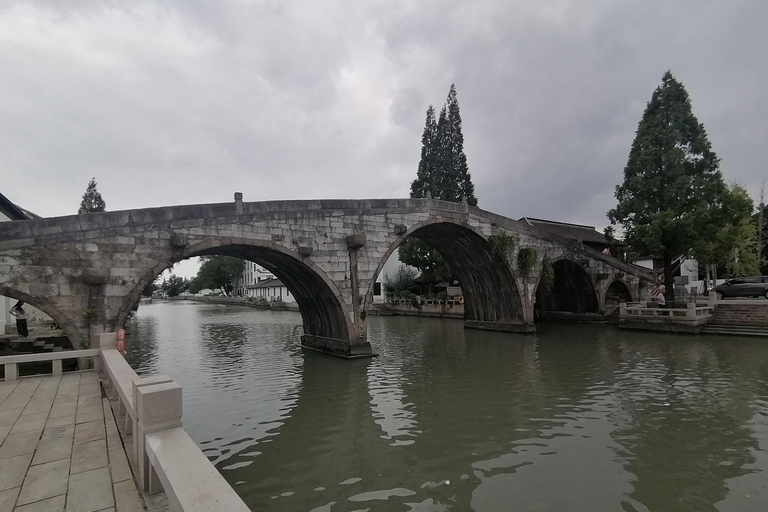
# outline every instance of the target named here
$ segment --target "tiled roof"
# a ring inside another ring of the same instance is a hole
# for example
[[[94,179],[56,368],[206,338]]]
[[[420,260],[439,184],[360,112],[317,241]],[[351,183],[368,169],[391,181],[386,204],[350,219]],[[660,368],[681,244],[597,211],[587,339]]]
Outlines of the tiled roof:
[[[23,220],[35,218],[39,218],[39,216],[22,208],[10,201],[10,200],[0,193],[0,211],[12,220]]]
[[[520,221],[562,237],[581,242],[607,244],[604,234],[597,231],[594,226],[581,225],[526,217],[522,217]]]

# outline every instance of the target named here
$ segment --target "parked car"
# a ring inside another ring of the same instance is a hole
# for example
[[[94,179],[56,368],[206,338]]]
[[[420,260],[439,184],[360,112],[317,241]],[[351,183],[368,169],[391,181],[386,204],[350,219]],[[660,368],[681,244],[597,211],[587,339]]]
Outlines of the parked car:
[[[752,276],[748,277],[739,277],[733,278],[720,285],[715,286],[713,289],[718,299],[725,297],[758,297],[763,296],[768,298],[768,276]]]

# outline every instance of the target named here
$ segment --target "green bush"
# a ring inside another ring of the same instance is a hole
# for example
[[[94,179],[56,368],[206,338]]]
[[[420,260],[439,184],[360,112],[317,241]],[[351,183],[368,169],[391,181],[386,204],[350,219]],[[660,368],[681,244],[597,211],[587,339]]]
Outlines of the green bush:
[[[490,250],[492,257],[506,262],[508,257],[513,251],[516,243],[516,238],[513,236],[506,233],[502,233],[490,236],[488,240],[490,245]]]
[[[542,263],[542,268],[541,281],[539,286],[543,287],[544,294],[550,292],[554,283],[555,275],[554,268],[551,261],[548,256],[544,256]]]
[[[518,252],[518,256],[517,260],[519,272],[521,276],[527,276],[536,265],[538,258],[538,250],[534,247],[522,247]]]

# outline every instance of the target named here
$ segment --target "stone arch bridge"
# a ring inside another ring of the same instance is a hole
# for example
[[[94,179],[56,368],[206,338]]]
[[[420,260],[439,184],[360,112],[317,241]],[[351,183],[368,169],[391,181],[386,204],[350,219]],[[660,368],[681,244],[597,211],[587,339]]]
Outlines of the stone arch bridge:
[[[460,280],[465,299],[465,327],[515,332],[533,332],[535,307],[580,313],[601,313],[610,290],[618,290],[626,299],[636,298],[653,278],[648,270],[625,263],[578,243],[468,205],[428,199],[272,201],[244,203],[240,193],[232,203],[162,207],[0,223],[0,294],[24,301],[44,311],[62,327],[75,346],[82,347],[98,333],[122,327],[144,289],[161,272],[180,260],[203,255],[229,255],[259,263],[280,278],[296,297],[302,316],[304,331],[302,345],[344,356],[368,356],[372,350],[366,339],[366,315],[372,301],[375,280],[389,256],[410,234],[438,248]],[[548,291],[538,290],[544,258],[553,262],[555,279]],[[518,266],[517,253],[527,247],[531,258],[525,273]]]

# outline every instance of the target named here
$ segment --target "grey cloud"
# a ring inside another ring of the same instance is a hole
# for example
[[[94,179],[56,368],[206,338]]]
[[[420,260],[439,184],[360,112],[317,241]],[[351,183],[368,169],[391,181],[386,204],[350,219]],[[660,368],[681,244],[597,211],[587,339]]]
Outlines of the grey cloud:
[[[668,67],[687,85],[698,118],[705,124],[727,179],[746,183],[754,194],[766,173],[760,157],[768,113],[763,52],[768,42],[760,23],[768,12],[768,5],[747,1],[617,1],[441,2],[436,1],[194,2],[4,2],[0,24],[0,173],[19,177],[4,181],[3,194],[44,216],[74,213],[89,177],[95,176],[110,209],[231,200],[234,190],[244,191],[247,200],[324,197],[390,197],[407,195],[416,171],[426,106],[443,104],[450,83],[456,82],[463,116],[467,155],[482,207],[513,217],[527,215],[604,225],[643,108]]]

